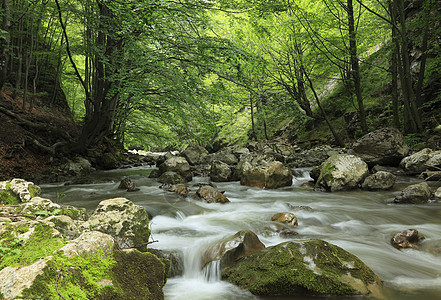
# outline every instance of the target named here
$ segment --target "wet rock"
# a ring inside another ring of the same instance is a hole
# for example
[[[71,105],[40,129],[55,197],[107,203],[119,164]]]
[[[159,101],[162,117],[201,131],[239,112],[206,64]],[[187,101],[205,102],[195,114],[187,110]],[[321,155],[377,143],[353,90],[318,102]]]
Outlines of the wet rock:
[[[283,212],[285,213],[278,213],[273,216],[272,215],[271,221],[279,222],[292,226],[298,226],[298,222],[296,217],[293,213],[287,212]]]
[[[158,167],[161,175],[167,172],[174,172],[178,174],[184,178],[187,182],[192,180],[192,174],[190,169],[190,165],[184,157],[181,157],[175,156],[168,159]]]
[[[189,193],[189,191],[185,184],[176,184],[172,185],[168,184],[165,184],[160,187],[161,188],[169,192],[172,192],[178,195],[185,197],[187,197]]]
[[[134,181],[129,177],[122,179],[119,186],[118,185],[118,189],[126,189],[128,193],[129,192],[132,192],[139,191],[139,188],[136,188],[136,185]]]
[[[369,175],[368,165],[357,156],[346,154],[337,154],[327,159],[321,166],[320,174],[315,187],[322,188],[328,191],[337,191],[348,190],[358,188],[360,183]]]
[[[26,289],[30,288],[33,284],[37,277],[44,274],[44,270],[52,259],[49,255],[47,258],[41,259],[29,266],[13,267],[7,267],[1,270],[0,271],[0,293],[4,299],[13,299],[22,298],[22,292]]]
[[[313,209],[309,206],[295,205],[289,204],[291,203],[287,203],[287,206],[291,209],[296,211],[301,210],[312,211]]]
[[[202,267],[206,266],[210,262],[220,260],[221,270],[233,264],[241,258],[257,251],[265,248],[265,246],[259,239],[256,234],[251,231],[247,230],[248,231],[241,231],[232,236],[227,237],[221,241],[210,247],[206,250],[202,256]]]
[[[81,224],[80,228],[84,230],[99,231],[113,236],[119,247],[124,248],[147,243],[150,235],[149,222],[147,213],[142,206],[137,205],[125,198],[116,198],[112,199],[101,201],[94,212],[87,221]]]
[[[341,148],[333,148],[327,144],[323,146],[319,146],[311,149],[300,151],[301,152],[291,154],[287,157],[286,162],[290,167],[295,168],[313,167],[322,164],[325,160],[334,155],[339,154],[345,154],[348,150]]]
[[[320,240],[310,240],[308,241],[293,241],[266,248],[244,257],[231,266],[224,269],[222,273],[222,279],[230,282],[257,295],[268,296],[317,295],[365,295],[378,296],[381,285],[381,281],[360,259],[339,247]]]
[[[416,229],[409,229],[402,232],[397,233],[393,236],[391,240],[391,244],[396,248],[398,249],[402,249],[409,248],[418,249],[420,242],[425,238],[422,234],[421,236]]]
[[[426,148],[416,153],[406,157],[400,162],[400,166],[406,173],[411,174],[418,174],[422,172],[427,169],[426,162],[430,159],[432,151],[432,150],[428,148]]]
[[[288,186],[292,185],[292,180],[293,176],[291,170],[278,161],[272,161],[265,164],[254,166],[250,164],[244,164],[242,174],[240,180],[241,185],[251,186],[256,187],[270,189],[275,189],[281,187]]]
[[[221,161],[216,160],[211,163],[210,175],[210,179],[215,182],[225,182],[229,181],[232,175],[232,172],[229,165]]]
[[[397,166],[400,162],[408,153],[409,149],[405,141],[404,137],[398,129],[394,128],[383,128],[369,133],[362,137],[353,144],[351,154],[358,156],[370,166],[373,166],[377,164],[382,165],[388,165]]]
[[[395,183],[396,179],[396,176],[388,172],[380,171],[368,176],[364,181],[361,187],[365,190],[387,190],[392,188]]]
[[[155,255],[159,258],[166,259],[170,261],[170,269],[168,275],[167,273],[167,278],[171,278],[181,276],[184,274],[184,264],[182,254],[175,251],[161,250],[149,248],[148,251],[149,252]]]
[[[425,171],[420,174],[420,178],[424,179],[426,181],[441,181],[441,171]]]
[[[175,172],[169,171],[165,172],[158,178],[158,180],[161,183],[174,185],[175,184],[182,184],[186,182],[186,181],[182,176]]]
[[[182,154],[186,159],[191,166],[199,165],[204,163],[209,153],[206,149],[198,145],[192,144],[191,144],[187,146],[187,147],[182,153]]]
[[[405,188],[399,195],[395,197],[394,202],[394,203],[407,204],[417,204],[429,202],[428,201],[431,195],[431,191],[429,186],[426,182],[422,182],[418,184],[411,185]]]
[[[30,201],[33,197],[37,197],[41,195],[41,190],[38,186],[33,184],[33,182],[29,182],[25,180],[16,178],[9,181],[0,181],[0,203],[7,204],[17,204],[21,202],[26,202]]]
[[[437,188],[437,189],[434,194],[434,198],[438,200],[440,200],[441,198],[441,187]]]
[[[228,199],[220,192],[215,188],[209,185],[204,185],[200,186],[196,193],[197,196],[209,203],[222,203],[222,204],[231,202],[230,201],[229,199]]]
[[[105,255],[110,253],[113,251],[115,243],[113,237],[109,235],[98,231],[87,231],[83,233],[77,238],[70,241],[68,244],[61,248],[57,250],[61,252],[68,257],[73,257],[84,253],[91,254],[95,254],[100,252],[97,251],[102,250]]]
[[[154,169],[150,172],[149,177],[150,178],[159,178],[161,174],[160,173],[159,169]]]

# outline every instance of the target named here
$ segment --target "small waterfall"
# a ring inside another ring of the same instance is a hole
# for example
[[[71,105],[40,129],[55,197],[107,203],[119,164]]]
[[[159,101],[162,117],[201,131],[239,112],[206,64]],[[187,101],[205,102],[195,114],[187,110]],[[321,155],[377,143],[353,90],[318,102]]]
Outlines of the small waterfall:
[[[213,261],[208,264],[207,264],[203,270],[203,274],[205,278],[208,282],[216,282],[220,280],[220,260],[215,260],[217,261]]]

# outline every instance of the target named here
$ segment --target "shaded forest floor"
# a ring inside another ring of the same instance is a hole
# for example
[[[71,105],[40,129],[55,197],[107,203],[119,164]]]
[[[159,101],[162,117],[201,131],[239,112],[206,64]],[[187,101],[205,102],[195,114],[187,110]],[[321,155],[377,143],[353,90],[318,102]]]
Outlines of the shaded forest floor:
[[[13,99],[11,90],[3,89],[0,94],[0,180],[4,180],[18,177],[31,180],[37,176],[43,174],[49,175],[56,170],[62,162],[62,159],[54,159],[51,154],[42,151],[28,141],[36,141],[45,146],[50,147],[53,143],[55,137],[47,131],[43,130],[45,127],[58,128],[74,138],[80,133],[81,125],[71,121],[55,107],[42,106],[36,98],[35,107],[30,114],[28,106],[25,112],[22,108],[22,95]],[[29,126],[33,124],[40,127]]]

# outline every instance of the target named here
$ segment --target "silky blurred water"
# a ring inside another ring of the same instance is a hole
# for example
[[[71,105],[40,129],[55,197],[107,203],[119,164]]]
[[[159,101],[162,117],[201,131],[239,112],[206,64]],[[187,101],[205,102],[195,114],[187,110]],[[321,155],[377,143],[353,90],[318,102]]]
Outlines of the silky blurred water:
[[[390,240],[394,233],[415,227],[425,238],[425,245],[441,243],[441,203],[436,202],[423,205],[395,205],[390,202],[404,187],[419,181],[412,178],[400,178],[392,191],[374,192],[359,191],[331,193],[317,192],[301,185],[310,179],[307,170],[296,170],[297,177],[293,178],[293,186],[276,190],[264,190],[242,186],[238,182],[216,183],[219,190],[223,190],[232,203],[224,204],[210,204],[190,198],[184,199],[160,189],[158,182],[147,177],[152,168],[139,167],[130,169],[98,172],[90,176],[98,183],[75,185],[50,184],[42,185],[43,196],[64,204],[94,209],[101,200],[117,197],[124,197],[145,208],[152,217],[150,222],[153,238],[160,242],[152,244],[152,248],[177,251],[183,255],[185,272],[182,277],[168,279],[164,290],[166,299],[200,300],[209,299],[314,299],[310,297],[256,297],[220,279],[218,263],[214,262],[202,271],[200,258],[205,249],[218,240],[242,230],[253,230],[267,247],[290,240],[279,236],[270,220],[272,215],[279,212],[293,212],[298,219],[299,226],[293,230],[299,234],[292,239],[322,239],[339,246],[356,255],[370,267],[384,282],[386,299],[417,299],[432,300],[441,299],[441,257],[424,251],[410,250],[399,251],[391,246]],[[128,193],[117,188],[121,179],[128,176],[133,179],[140,191]],[[194,192],[197,188],[192,186],[201,182],[208,182],[208,178],[196,178],[188,185]],[[343,297],[323,297],[319,299],[350,299]],[[438,184],[431,183],[434,189]]]

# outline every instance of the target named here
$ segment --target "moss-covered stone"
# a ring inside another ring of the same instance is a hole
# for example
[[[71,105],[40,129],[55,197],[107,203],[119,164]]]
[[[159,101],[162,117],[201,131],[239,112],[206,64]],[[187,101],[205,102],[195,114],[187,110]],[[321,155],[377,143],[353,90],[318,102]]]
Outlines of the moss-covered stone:
[[[11,191],[9,190],[0,190],[0,204],[9,205],[17,205],[21,203],[20,199]]]
[[[222,273],[222,278],[257,295],[365,295],[376,292],[381,284],[379,279],[360,259],[339,247],[320,240],[313,240],[309,241],[287,242],[256,252],[244,258],[231,267],[225,269]]]
[[[136,250],[127,250],[123,251],[114,251],[114,258],[116,262],[112,269],[115,288],[120,291],[120,299],[146,299],[157,300],[164,299],[164,295],[162,289],[165,284],[170,267],[170,261],[165,259],[160,259],[152,253],[143,253]]]

